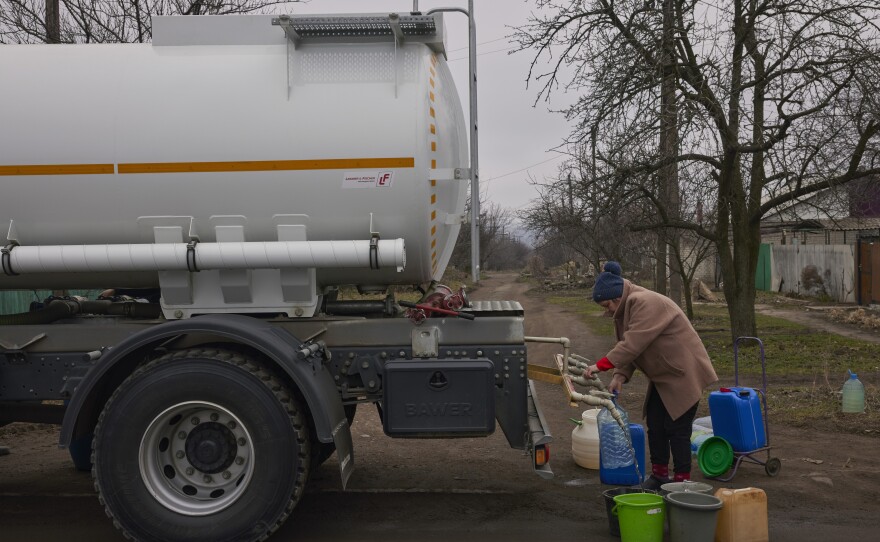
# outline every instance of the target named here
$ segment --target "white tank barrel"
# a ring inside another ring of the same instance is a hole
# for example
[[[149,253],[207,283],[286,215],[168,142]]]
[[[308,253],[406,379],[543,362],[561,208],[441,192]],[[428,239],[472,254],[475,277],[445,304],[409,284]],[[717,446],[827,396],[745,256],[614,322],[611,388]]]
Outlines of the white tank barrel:
[[[389,246],[406,242],[406,266],[395,252],[379,270],[362,265],[363,249],[349,258],[315,257],[317,286],[415,284],[441,278],[449,259],[464,215],[468,170],[466,125],[443,51],[441,16],[432,16],[438,36],[381,40],[341,36],[291,40],[271,16],[155,17],[154,43],[99,45],[6,45],[0,48],[0,119],[0,223],[14,258],[40,246],[153,245],[158,227],[182,226],[183,241],[198,240],[200,247],[229,240],[242,242],[234,259],[246,267],[269,260],[283,226],[301,227],[303,242],[368,242],[374,232]],[[101,268],[92,274],[79,267],[36,273],[0,274],[0,289],[95,287],[98,280],[107,287],[159,285],[155,273]],[[228,254],[217,248],[217,254],[199,256],[214,265],[228,265]],[[226,234],[237,227],[238,239]]]

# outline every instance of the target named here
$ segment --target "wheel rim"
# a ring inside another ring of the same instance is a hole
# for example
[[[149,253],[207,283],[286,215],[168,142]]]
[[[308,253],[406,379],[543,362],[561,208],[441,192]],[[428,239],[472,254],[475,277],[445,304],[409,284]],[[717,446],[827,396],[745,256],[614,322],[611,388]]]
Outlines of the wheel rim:
[[[246,491],[254,471],[254,447],[246,426],[229,410],[209,402],[191,401],[177,404],[163,411],[150,422],[141,439],[138,458],[141,477],[150,492],[158,502],[171,511],[185,515],[198,516],[215,513],[231,505]]]

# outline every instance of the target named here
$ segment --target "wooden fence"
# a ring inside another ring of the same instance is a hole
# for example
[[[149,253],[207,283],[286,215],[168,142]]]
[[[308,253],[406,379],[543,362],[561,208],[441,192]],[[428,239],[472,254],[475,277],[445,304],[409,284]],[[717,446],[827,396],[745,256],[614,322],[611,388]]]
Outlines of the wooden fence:
[[[856,247],[852,245],[771,245],[771,274],[770,289],[779,292],[810,296],[846,303],[853,303],[857,302]]]

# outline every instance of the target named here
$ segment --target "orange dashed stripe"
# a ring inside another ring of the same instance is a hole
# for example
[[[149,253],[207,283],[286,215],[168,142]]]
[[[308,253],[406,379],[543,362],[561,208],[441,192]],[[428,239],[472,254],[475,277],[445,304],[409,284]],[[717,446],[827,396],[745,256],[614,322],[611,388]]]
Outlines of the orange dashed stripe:
[[[435,95],[433,91],[429,90],[429,115],[432,120],[436,118],[436,113],[432,103],[435,101]],[[435,249],[437,244],[436,236],[437,226],[432,224],[430,232],[431,238],[431,248]],[[437,255],[434,249],[431,256],[432,260],[432,273],[436,274],[438,268]],[[436,77],[436,73],[433,67],[429,67],[430,75],[429,81],[431,88],[435,87],[434,77]],[[436,153],[437,149],[437,141],[431,141],[430,146],[431,152]],[[429,122],[430,134],[436,134],[436,126],[433,122]],[[430,198],[431,206],[436,205],[437,198],[436,194],[431,194]],[[431,159],[431,169],[437,169],[437,159]],[[430,216],[433,223],[437,215],[436,210],[432,210]],[[435,188],[437,183],[436,179],[430,179],[431,186]],[[432,54],[431,59],[432,65],[436,64],[436,57]]]

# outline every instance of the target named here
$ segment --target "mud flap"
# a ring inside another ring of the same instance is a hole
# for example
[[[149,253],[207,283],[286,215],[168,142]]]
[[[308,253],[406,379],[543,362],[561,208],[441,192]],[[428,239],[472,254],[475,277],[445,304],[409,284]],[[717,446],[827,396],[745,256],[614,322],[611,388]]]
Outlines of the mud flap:
[[[549,465],[549,445],[553,440],[549,428],[538,403],[533,381],[529,379],[527,400],[528,406],[528,448],[533,460],[533,465],[536,473],[543,479],[552,479],[554,475]]]
[[[354,469],[353,445],[351,433],[347,418],[346,420],[345,416],[333,430],[333,438],[339,463],[341,480],[343,491],[346,487],[348,481]]]

